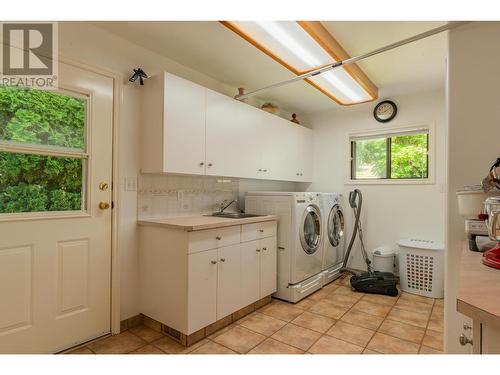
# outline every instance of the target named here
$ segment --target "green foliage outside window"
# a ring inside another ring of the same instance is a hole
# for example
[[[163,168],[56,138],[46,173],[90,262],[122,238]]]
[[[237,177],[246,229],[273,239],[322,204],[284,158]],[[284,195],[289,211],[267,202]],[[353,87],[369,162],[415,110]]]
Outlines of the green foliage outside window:
[[[354,158],[355,163],[353,170],[353,179],[405,179],[428,178],[428,160],[427,156],[428,144],[428,135],[421,132],[421,134],[394,136],[390,138],[380,138],[366,139],[353,141],[355,153]],[[388,175],[388,165],[390,165],[389,176]],[[390,152],[388,153],[388,144]]]
[[[5,152],[0,152],[0,213],[54,211],[81,210],[83,165],[80,158],[48,156]],[[85,101],[51,91],[18,89],[10,87],[0,87],[0,141],[8,141],[25,144],[65,147],[83,150],[85,146],[85,120],[86,114]]]

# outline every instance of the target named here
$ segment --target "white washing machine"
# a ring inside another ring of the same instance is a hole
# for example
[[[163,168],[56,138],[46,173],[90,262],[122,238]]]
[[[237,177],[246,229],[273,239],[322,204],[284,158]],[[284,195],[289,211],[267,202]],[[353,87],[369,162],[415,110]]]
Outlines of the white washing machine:
[[[278,227],[278,288],[274,296],[291,302],[297,302],[322,287],[323,279],[323,228],[318,193],[300,192],[247,192],[245,199],[245,212],[256,214],[273,214],[279,216]]]
[[[326,285],[340,276],[339,270],[341,269],[345,253],[345,225],[343,211],[343,198],[341,194],[333,193],[319,193],[320,210],[322,214],[323,238],[323,262],[322,266],[323,272],[323,285]]]

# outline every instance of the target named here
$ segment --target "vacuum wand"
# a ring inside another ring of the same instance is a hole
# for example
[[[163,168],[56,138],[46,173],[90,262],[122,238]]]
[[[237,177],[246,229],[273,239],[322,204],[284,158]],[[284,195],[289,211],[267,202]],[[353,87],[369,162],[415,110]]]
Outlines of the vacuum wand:
[[[367,253],[364,242],[363,234],[360,222],[362,203],[362,195],[360,189],[356,189],[349,194],[349,202],[354,214],[354,226],[353,231],[340,272],[348,272],[353,274],[350,280],[351,286],[357,291],[365,293],[384,294],[382,295],[398,296],[397,279],[393,273],[386,272],[374,271]],[[359,273],[347,267],[348,260],[357,235],[359,236],[362,254],[367,267],[367,272],[363,272]]]

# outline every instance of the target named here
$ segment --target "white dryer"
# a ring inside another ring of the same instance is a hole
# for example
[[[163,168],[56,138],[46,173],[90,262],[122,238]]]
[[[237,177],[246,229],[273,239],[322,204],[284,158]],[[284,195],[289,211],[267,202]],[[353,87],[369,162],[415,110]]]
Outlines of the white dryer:
[[[320,210],[322,214],[323,238],[323,286],[339,277],[340,275],[339,271],[343,263],[345,251],[345,227],[343,211],[343,198],[341,194],[333,193],[319,193]]]
[[[278,227],[278,288],[274,296],[291,302],[297,302],[322,287],[323,277],[323,228],[318,193],[300,192],[247,192],[245,199],[245,212],[256,214],[273,214],[279,216]]]

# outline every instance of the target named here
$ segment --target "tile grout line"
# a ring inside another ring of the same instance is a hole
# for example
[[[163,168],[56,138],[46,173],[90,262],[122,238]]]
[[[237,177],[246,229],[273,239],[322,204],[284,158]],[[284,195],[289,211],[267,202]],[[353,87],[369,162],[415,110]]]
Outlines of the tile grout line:
[[[423,345],[423,343],[427,334],[427,331],[430,320],[430,316],[431,318],[433,307],[434,309],[435,300],[434,300],[432,305],[431,312],[429,315],[425,329],[424,334],[420,343],[419,349],[418,353],[420,354],[421,349]]]

